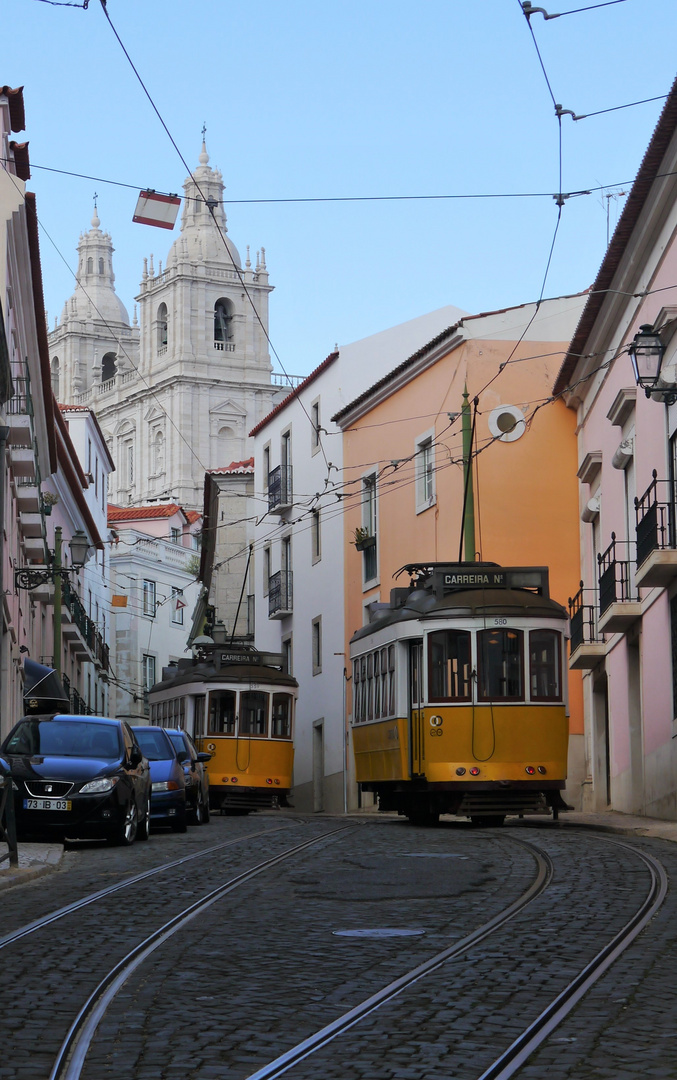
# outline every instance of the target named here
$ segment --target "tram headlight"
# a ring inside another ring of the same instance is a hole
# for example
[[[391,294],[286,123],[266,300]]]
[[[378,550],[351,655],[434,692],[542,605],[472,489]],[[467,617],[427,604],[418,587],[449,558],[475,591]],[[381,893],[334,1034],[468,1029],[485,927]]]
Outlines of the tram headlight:
[[[272,778],[266,778],[266,784],[271,785],[273,784]]]
[[[532,775],[535,774],[536,770],[533,766],[529,765],[525,767],[525,771],[528,775]]]
[[[238,778],[236,777],[232,777],[231,780],[232,783],[238,783]]]
[[[279,785],[280,784],[280,780],[276,778],[274,780],[274,784],[277,785]]]
[[[465,775],[466,770],[465,767],[460,766],[456,770],[456,775],[461,776]]]
[[[470,775],[474,776],[478,776],[480,774],[480,770],[479,767],[475,766],[471,767],[469,771]]]
[[[538,768],[538,772],[543,775],[547,774],[547,770],[545,766],[539,765]]]

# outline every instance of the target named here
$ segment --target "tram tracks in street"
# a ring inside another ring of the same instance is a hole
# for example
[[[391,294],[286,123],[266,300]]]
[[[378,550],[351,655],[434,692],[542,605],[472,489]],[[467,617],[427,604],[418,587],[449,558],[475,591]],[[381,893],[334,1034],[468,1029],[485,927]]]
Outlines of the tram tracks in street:
[[[483,1073],[477,1080],[509,1080],[517,1074],[535,1052],[654,918],[664,901],[668,891],[668,878],[663,865],[653,856],[629,844],[598,837],[601,841],[624,849],[640,859],[649,873],[649,889],[640,906],[613,937]],[[249,1074],[245,1080],[276,1080],[304,1061],[416,984],[500,930],[545,891],[554,874],[552,859],[539,848],[522,840],[515,841],[529,848],[537,861],[537,875],[529,889],[506,909],[475,931],[418,965],[262,1067]]]
[[[223,850],[263,836],[269,836],[306,822],[302,819],[295,819],[292,823],[273,829],[264,829],[215,844],[192,853],[154,867],[83,897],[32,921],[0,937],[0,950],[58,921],[63,918],[95,903],[106,899],[123,890],[166,872],[183,866]]]
[[[180,912],[130,950],[104,977],[81,1008],[72,1024],[55,1060],[49,1080],[79,1080],[90,1045],[110,1003],[141,964],[175,934],[225,896],[286,860],[320,843],[360,827],[359,823],[351,823],[322,833],[293,846],[263,861],[223,883]]]

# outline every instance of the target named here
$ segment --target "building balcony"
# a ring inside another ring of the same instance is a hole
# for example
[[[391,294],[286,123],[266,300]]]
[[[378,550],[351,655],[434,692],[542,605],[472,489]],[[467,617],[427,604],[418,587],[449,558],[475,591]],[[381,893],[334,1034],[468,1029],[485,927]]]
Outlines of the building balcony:
[[[218,341],[214,341],[214,349],[218,351],[227,352],[235,352],[235,344],[231,342]]]
[[[635,500],[637,544],[637,560],[636,583],[638,587],[667,587],[677,578],[677,550],[675,520],[675,493],[671,481],[659,481],[655,469],[651,484],[642,497]]]
[[[570,652],[569,665],[570,669],[591,670],[599,664],[606,652],[606,645],[597,624],[597,613],[598,601],[596,589],[586,589],[581,581],[579,590],[575,597],[569,599],[570,629]]]
[[[32,444],[30,447],[16,446],[10,446],[10,457],[12,472],[15,477],[24,478],[35,480],[38,476],[37,459],[35,448]]]
[[[39,485],[34,479],[16,483],[15,492],[16,502],[19,513],[40,513],[42,504]]]
[[[46,540],[41,536],[24,536],[22,539],[22,544],[26,560],[32,563],[44,564],[47,559],[47,549]]]
[[[20,511],[19,516],[19,527],[23,537],[38,537],[42,538],[44,533],[44,524],[42,515],[38,512],[34,513]]]
[[[13,364],[12,379],[15,394],[7,401],[5,409],[9,430],[8,445],[16,447],[32,447],[34,440],[33,415],[33,405],[30,390],[30,383],[25,363],[15,368]]]
[[[270,577],[268,594],[270,619],[281,619],[293,613],[293,571],[279,571]]]
[[[599,568],[599,608],[598,629],[599,633],[609,633],[626,632],[641,616],[641,603],[636,589],[632,584],[632,569],[631,550],[635,545],[628,542],[618,542],[613,532],[611,543],[605,552],[598,556]],[[625,558],[618,557],[625,554]]]
[[[274,513],[282,513],[290,509],[293,504],[293,494],[292,467],[280,465],[270,472],[268,478],[268,511]]]

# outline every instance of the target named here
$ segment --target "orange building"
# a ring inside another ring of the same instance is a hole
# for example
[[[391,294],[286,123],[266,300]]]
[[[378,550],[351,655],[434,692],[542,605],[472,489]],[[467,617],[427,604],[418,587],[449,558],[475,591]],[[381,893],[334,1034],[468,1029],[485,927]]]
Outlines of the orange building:
[[[550,595],[563,606],[579,589],[579,504],[575,418],[562,401],[551,399],[553,385],[586,299],[579,295],[464,318],[438,336],[333,417],[343,430],[344,476],[346,656],[351,635],[368,621],[367,604],[388,599],[396,571],[408,562],[454,562],[472,557],[505,565],[544,565],[550,568]],[[570,743],[567,801],[579,808],[584,775],[582,690],[579,672],[570,672]],[[470,549],[461,542],[465,490],[463,426],[468,440],[473,426],[473,454],[466,500]],[[465,386],[470,404],[462,417]]]

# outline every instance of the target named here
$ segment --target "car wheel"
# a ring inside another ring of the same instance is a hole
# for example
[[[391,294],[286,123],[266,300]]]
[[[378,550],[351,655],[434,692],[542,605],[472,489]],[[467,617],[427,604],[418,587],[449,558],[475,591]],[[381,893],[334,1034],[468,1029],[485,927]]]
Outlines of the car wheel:
[[[130,800],[125,812],[124,818],[115,833],[110,837],[110,841],[114,844],[124,846],[128,846],[132,844],[136,838],[138,827],[138,813],[136,805],[134,801]]]
[[[210,821],[210,813],[209,800],[207,796],[203,804],[203,823],[206,824]]]
[[[171,820],[171,828],[174,833],[185,833],[187,830],[187,822],[185,810],[182,810],[176,818]]]
[[[145,812],[141,821],[139,822],[137,834],[137,840],[142,841],[146,841],[149,839],[151,822],[150,795],[146,802]]]
[[[190,809],[188,819],[190,824],[199,826],[199,825],[203,824],[204,819],[203,806],[201,797],[199,794],[195,806]]]

